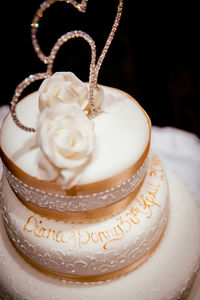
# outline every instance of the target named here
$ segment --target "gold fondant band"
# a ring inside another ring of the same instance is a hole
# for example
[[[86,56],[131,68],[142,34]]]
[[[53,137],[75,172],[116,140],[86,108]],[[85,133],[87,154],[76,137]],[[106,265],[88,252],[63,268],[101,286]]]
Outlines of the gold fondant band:
[[[121,269],[108,273],[101,274],[95,275],[88,275],[90,276],[84,275],[79,276],[77,275],[73,275],[61,273],[47,269],[38,264],[34,262],[29,258],[24,255],[21,251],[19,251],[17,247],[13,244],[15,248],[22,258],[28,263],[36,269],[46,275],[49,275],[53,277],[62,279],[75,282],[93,282],[104,281],[114,279],[122,275],[124,275],[136,269],[150,257],[159,245],[162,239],[165,232],[166,226],[166,224],[161,235],[158,240],[152,248],[143,255],[143,256],[133,263]]]
[[[110,217],[118,213],[128,206],[128,204],[135,198],[141,187],[143,183],[144,179],[142,181],[132,193],[128,196],[113,204],[93,210],[81,211],[74,211],[76,212],[68,211],[64,212],[52,210],[45,208],[39,207],[39,206],[26,201],[19,195],[17,195],[18,197],[24,205],[35,213],[47,218],[49,218],[57,220],[63,220],[69,222],[76,223],[91,222]]]

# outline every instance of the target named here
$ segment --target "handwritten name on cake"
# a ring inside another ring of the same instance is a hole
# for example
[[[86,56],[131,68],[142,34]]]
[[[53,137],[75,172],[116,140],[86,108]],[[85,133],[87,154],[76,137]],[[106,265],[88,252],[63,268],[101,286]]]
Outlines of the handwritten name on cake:
[[[101,243],[104,250],[108,250],[113,248],[113,244],[118,241],[123,239],[125,236],[133,227],[138,225],[144,216],[149,220],[152,216],[154,207],[160,207],[160,204],[158,202],[157,195],[159,191],[161,182],[162,182],[164,177],[164,173],[159,160],[157,156],[153,156],[150,166],[149,173],[149,180],[146,184],[146,193],[144,194],[140,193],[138,197],[137,196],[133,204],[128,210],[125,214],[121,216],[116,218],[115,224],[106,230],[89,232],[78,228],[74,225],[71,231],[67,234],[60,230],[53,229],[43,225],[43,221],[38,219],[38,217],[31,215],[27,220],[24,226],[24,231],[34,235],[35,237],[53,241],[56,243],[70,244],[70,247],[78,244],[81,248],[90,243]],[[152,184],[151,178],[155,178]]]

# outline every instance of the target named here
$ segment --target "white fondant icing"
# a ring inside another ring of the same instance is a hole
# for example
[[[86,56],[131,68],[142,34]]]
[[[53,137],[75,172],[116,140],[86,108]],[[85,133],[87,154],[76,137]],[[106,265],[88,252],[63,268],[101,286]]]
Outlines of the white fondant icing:
[[[103,113],[99,115],[92,120],[95,128],[96,143],[92,158],[83,171],[79,184],[86,184],[111,177],[128,168],[134,164],[138,160],[148,144],[150,133],[149,125],[145,114],[138,104],[131,100],[129,95],[117,90],[107,87],[103,87],[105,98],[102,107]],[[36,177],[39,177],[37,163],[38,148],[32,148],[35,144],[35,133],[28,133],[17,127],[9,113],[5,120],[2,128],[1,137],[1,146],[3,150],[7,155],[13,161],[26,172]],[[31,127],[36,127],[38,112],[39,114],[38,103],[38,91],[21,100],[17,106],[17,112],[19,120],[24,124]]]
[[[82,224],[69,224],[64,222],[51,220],[43,218],[27,209],[18,199],[12,191],[5,178],[3,179],[2,204],[5,225],[8,233],[11,239],[15,245],[23,254],[36,263],[50,270],[61,273],[71,275],[93,276],[112,272],[123,268],[135,262],[153,248],[161,237],[167,222],[168,212],[168,188],[163,169],[159,162],[158,156],[153,155],[151,159],[143,185],[135,199],[132,202],[124,211],[115,216],[105,220],[94,223]]]
[[[132,299],[149,300],[173,300],[182,299],[186,291],[190,288],[197,271],[200,259],[200,211],[196,199],[187,186],[171,171],[167,170],[170,192],[170,213],[167,228],[164,236],[159,246],[149,259],[137,269],[130,273],[117,279],[102,283],[88,284],[71,283],[46,276],[28,265],[18,254],[11,244],[0,220],[0,295],[3,299],[56,300],[54,299],[65,300],[66,298],[77,300],[103,300],[112,300],[121,299],[128,300]],[[200,297],[200,292],[199,285],[196,285],[192,291],[191,296],[187,300],[198,300]]]

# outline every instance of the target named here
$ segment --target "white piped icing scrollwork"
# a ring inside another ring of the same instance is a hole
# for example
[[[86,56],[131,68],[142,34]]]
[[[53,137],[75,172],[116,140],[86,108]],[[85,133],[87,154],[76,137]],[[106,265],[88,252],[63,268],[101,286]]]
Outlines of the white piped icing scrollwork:
[[[147,170],[148,164],[148,158],[146,158],[143,164],[133,176],[127,180],[116,186],[108,190],[97,193],[87,195],[68,196],[50,193],[29,186],[21,181],[17,178],[4,166],[4,170],[7,179],[15,194],[24,199],[28,202],[43,208],[60,212],[64,212],[68,211],[72,212],[85,211],[89,211],[108,206],[117,202],[131,194],[140,184],[144,178]]]
[[[162,215],[159,228],[156,224],[152,227],[151,232],[152,240],[149,240],[149,234],[141,233],[137,240],[137,247],[133,249],[133,248],[129,242],[124,245],[124,249],[120,249],[120,251],[115,250],[109,250],[109,253],[99,249],[98,254],[99,258],[95,257],[93,252],[89,248],[86,250],[82,250],[80,258],[71,251],[67,251],[65,254],[62,250],[51,248],[50,251],[45,251],[44,248],[31,244],[29,240],[24,239],[24,235],[22,232],[15,230],[16,226],[15,221],[11,219],[8,212],[3,211],[3,220],[8,234],[11,240],[14,244],[16,248],[32,261],[45,269],[65,275],[83,276],[87,274],[92,276],[98,274],[103,274],[112,272],[116,270],[119,270],[131,264],[139,259],[158,242],[166,224],[168,215],[168,210],[165,208]]]

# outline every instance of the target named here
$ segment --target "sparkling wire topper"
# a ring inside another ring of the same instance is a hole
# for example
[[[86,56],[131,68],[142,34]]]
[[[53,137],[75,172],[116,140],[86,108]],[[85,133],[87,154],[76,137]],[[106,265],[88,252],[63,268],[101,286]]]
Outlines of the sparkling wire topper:
[[[82,38],[90,45],[91,51],[91,57],[89,77],[89,91],[90,113],[88,117],[92,119],[101,112],[95,108],[94,101],[94,91],[97,87],[98,76],[101,66],[112,41],[119,24],[121,17],[123,5],[123,0],[119,0],[116,16],[110,33],[107,39],[104,47],[101,54],[98,59],[96,64],[96,46],[94,40],[86,33],[82,31],[78,30],[68,32],[60,37],[55,44],[51,50],[49,56],[46,56],[42,51],[39,45],[37,38],[37,32],[39,28],[39,23],[44,13],[50,6],[56,2],[65,2],[72,5],[82,13],[86,12],[87,2],[89,0],[83,0],[80,2],[73,0],[65,1],[67,0],[46,0],[41,4],[34,17],[31,26],[31,31],[32,43],[35,51],[37,55],[42,62],[47,65],[47,70],[43,73],[39,73],[31,75],[25,79],[17,86],[11,102],[11,112],[13,119],[17,126],[24,130],[28,132],[36,132],[35,128],[28,127],[22,124],[18,118],[16,112],[16,106],[22,93],[26,87],[30,85],[32,82],[45,79],[52,75],[53,71],[52,71],[55,58],[61,46],[69,40],[73,38]]]

